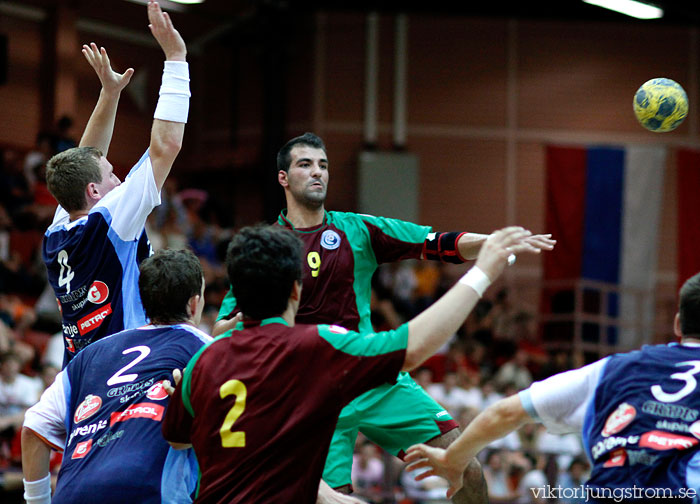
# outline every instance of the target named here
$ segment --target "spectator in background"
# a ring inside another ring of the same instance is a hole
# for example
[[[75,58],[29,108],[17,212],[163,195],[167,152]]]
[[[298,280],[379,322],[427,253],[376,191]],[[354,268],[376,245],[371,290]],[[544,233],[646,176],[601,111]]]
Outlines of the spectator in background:
[[[546,494],[544,491],[549,483],[544,471],[546,463],[546,459],[544,455],[540,454],[534,454],[531,452],[525,452],[524,456],[528,461],[528,468],[518,484],[518,488],[517,492],[519,496],[517,500],[517,504],[545,504],[547,501]],[[536,489],[542,489],[542,492],[537,492]]]
[[[559,501],[562,504],[584,504],[587,500],[582,492],[580,492],[581,486],[585,484],[589,477],[588,471],[589,465],[585,458],[576,457],[572,460],[566,471],[561,473],[559,480],[557,485],[562,488]]]
[[[26,180],[32,185],[36,182],[36,169],[41,166],[45,166],[46,162],[55,154],[54,143],[55,143],[53,135],[47,131],[40,131],[36,137],[34,148],[26,154],[23,165],[23,169]]]
[[[480,410],[482,406],[483,399],[481,395],[481,391],[476,387],[472,387],[468,390],[458,385],[458,374],[454,371],[447,371],[442,382],[431,384],[427,390],[430,395],[444,407],[446,408],[453,418],[457,418],[458,412],[463,408],[468,407]]]
[[[433,373],[431,369],[426,367],[421,367],[412,375],[417,384],[421,386],[427,393],[429,388],[433,383]]]
[[[23,172],[22,160],[17,152],[11,149],[0,149],[0,201],[5,207],[12,219],[16,218],[26,205],[30,204],[32,200],[29,184]]]
[[[505,397],[498,389],[495,384],[492,380],[485,380],[481,386],[483,401],[482,406],[484,409],[501,399]]]
[[[358,438],[358,443],[359,447],[354,454],[352,468],[351,476],[354,493],[357,496],[370,500],[370,502],[378,502],[381,498],[381,486],[383,482],[385,468],[383,463],[379,456],[378,448],[370,440]]]
[[[57,120],[56,127],[55,148],[55,152],[59,153],[74,147],[78,145],[77,141],[71,136],[70,131],[72,129],[74,121],[71,117],[64,115]]]
[[[502,365],[496,374],[494,380],[497,386],[503,386],[506,384],[513,384],[518,391],[528,388],[533,381],[532,375],[527,365],[529,361],[529,356],[525,351],[518,349],[515,353],[512,358]]]
[[[487,483],[489,500],[490,504],[510,504],[518,496],[510,487],[508,471],[508,465],[506,464],[505,455],[501,450],[494,450],[487,453],[485,463],[483,467],[483,473]]]
[[[19,436],[26,410],[37,402],[43,390],[43,385],[40,379],[30,377],[20,373],[23,363],[21,359],[16,353],[10,351],[3,353],[0,358],[0,458],[10,457],[11,447],[15,438]],[[0,460],[0,465],[7,464],[9,460]],[[20,456],[18,452],[12,455]]]

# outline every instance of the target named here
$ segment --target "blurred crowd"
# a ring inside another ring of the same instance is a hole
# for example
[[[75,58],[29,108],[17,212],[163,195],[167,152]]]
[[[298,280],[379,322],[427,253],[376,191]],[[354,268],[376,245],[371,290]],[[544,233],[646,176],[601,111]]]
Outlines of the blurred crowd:
[[[62,117],[53,130],[38,133],[34,148],[28,151],[0,146],[0,501],[22,501],[20,434],[24,411],[34,404],[62,366],[63,354],[60,314],[41,259],[41,241],[57,206],[46,186],[45,163],[53,154],[77,145],[70,135],[71,119]],[[541,344],[534,314],[512,302],[507,289],[495,290],[483,298],[449,344],[414,373],[414,379],[464,427],[484,408],[501,398],[518,392],[537,380],[584,364],[581,356],[567,352],[551,353]],[[219,224],[227,203],[215,201],[204,189],[178,186],[178,180],[172,175],[163,188],[161,205],[151,214],[146,228],[153,248],[192,248],[204,266],[207,301],[200,328],[210,333],[228,286],[224,264],[225,251],[233,230]],[[512,503],[546,502],[535,498],[529,489],[552,485],[578,487],[585,478],[588,466],[577,436],[553,436],[532,424],[484,450],[480,455],[492,502]],[[455,282],[455,267],[431,262],[407,261],[380,267],[373,281],[372,318],[376,330],[393,329],[429,306]],[[446,482],[436,477],[417,482],[398,459],[381,452],[371,441],[359,435],[353,468],[353,485],[357,494],[373,504],[399,502],[416,504],[445,502]],[[54,454],[53,467],[60,467],[60,454]],[[563,499],[558,502],[577,502]]]

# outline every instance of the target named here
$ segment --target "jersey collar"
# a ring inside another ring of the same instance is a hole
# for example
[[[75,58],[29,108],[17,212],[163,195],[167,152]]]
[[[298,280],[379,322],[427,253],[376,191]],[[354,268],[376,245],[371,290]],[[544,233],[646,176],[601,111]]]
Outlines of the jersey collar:
[[[265,326],[271,324],[282,324],[286,326],[290,325],[281,317],[271,317],[261,320],[244,320],[243,322],[244,328],[248,328],[256,326]]]
[[[309,233],[317,231],[322,228],[328,224],[328,212],[324,209],[324,215],[322,223],[320,225],[309,228],[296,228],[287,218],[287,209],[283,209],[280,213],[278,220],[278,224],[284,227],[286,227],[300,233]]]

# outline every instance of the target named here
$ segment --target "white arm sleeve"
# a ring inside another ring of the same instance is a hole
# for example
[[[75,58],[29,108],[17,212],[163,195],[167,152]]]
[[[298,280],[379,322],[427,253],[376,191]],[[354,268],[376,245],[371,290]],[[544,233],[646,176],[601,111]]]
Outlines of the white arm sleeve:
[[[541,381],[533,383],[530,388],[518,393],[524,408],[534,419],[544,424],[548,431],[557,434],[580,432],[587,407],[593,398],[601,374],[607,361],[606,358],[578,369],[558,374]]]
[[[68,380],[64,369],[57,375],[53,384],[45,390],[38,402],[26,412],[23,425],[36,433],[57,447],[63,449],[66,441],[66,430],[65,421],[67,409],[65,394],[65,387],[64,380]]]
[[[160,204],[160,192],[156,184],[150,157],[147,152],[132,169],[122,184],[112,190],[91,209],[90,213],[97,211],[103,212],[107,210],[106,218],[111,218],[110,226],[123,241],[133,241],[141,235],[147,219],[152,210]]]

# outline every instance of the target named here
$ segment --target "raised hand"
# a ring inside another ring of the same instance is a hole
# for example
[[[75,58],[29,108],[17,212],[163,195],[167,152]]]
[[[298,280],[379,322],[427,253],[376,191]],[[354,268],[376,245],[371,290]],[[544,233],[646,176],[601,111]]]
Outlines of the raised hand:
[[[431,476],[440,476],[447,480],[450,486],[447,492],[447,498],[450,498],[463,487],[463,475],[465,464],[448,460],[447,453],[445,449],[433,447],[423,444],[419,444],[410,447],[407,452],[404,460],[411,463],[406,468],[407,471],[428,468],[428,470],[417,475],[415,479],[419,481]]]
[[[525,241],[534,247],[538,248],[541,250],[552,250],[556,244],[556,240],[552,239],[550,234],[540,234],[536,235],[533,235],[525,239]]]
[[[187,52],[185,43],[178,31],[174,27],[169,15],[161,10],[160,5],[155,1],[149,1],[147,6],[149,25],[151,32],[165,53],[166,60],[173,61],[185,61]]]
[[[82,52],[85,58],[95,71],[100,81],[105,92],[118,94],[127,86],[134,72],[134,68],[129,68],[123,73],[119,73],[113,70],[107,53],[104,47],[98,48],[94,42],[87,45],[83,45]]]
[[[527,253],[539,254],[542,249],[532,245],[529,241],[532,237],[532,233],[522,227],[512,226],[491,233],[482,246],[476,261],[476,265],[493,281],[501,274],[507,263],[508,256],[512,254]]]

